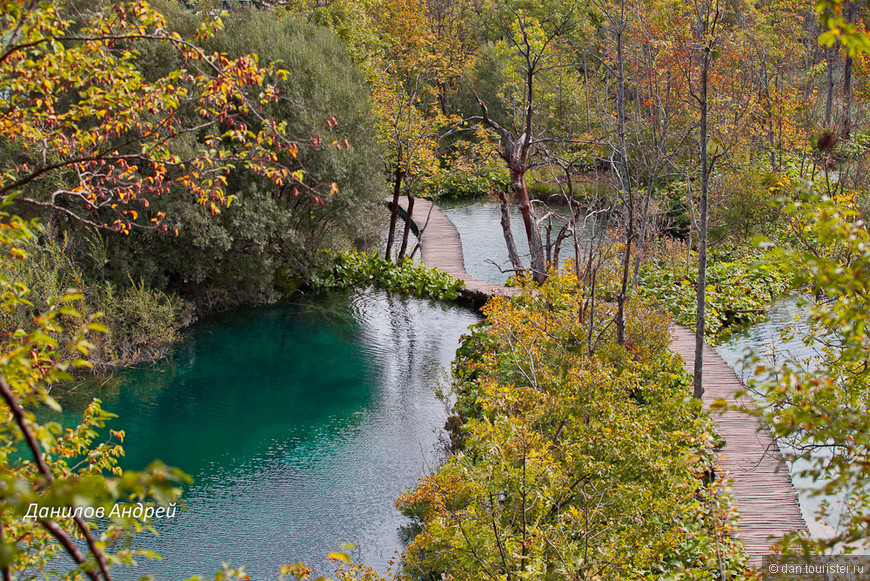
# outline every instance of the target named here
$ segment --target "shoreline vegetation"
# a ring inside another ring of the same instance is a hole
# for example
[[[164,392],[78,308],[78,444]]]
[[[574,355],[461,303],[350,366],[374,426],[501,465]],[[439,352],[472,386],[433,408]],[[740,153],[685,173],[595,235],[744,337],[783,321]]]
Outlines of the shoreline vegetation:
[[[259,298],[249,297],[245,300],[216,299],[207,292],[201,301],[185,300],[175,293],[150,287],[142,280],[128,279],[125,284],[89,276],[81,265],[70,258],[71,246],[78,243],[93,252],[94,239],[72,242],[68,236],[43,233],[23,246],[30,257],[25,268],[17,270],[16,279],[28,288],[35,313],[46,310],[50,301],[72,287],[83,295],[76,308],[86,317],[102,312],[100,320],[110,332],[96,340],[88,359],[96,369],[118,368],[161,358],[180,338],[183,330],[201,316],[238,306],[268,303],[290,295],[301,287],[315,289],[341,289],[370,286],[423,298],[452,301],[458,299],[462,284],[442,272],[408,260],[396,264],[376,254],[353,251],[322,251],[315,261],[317,265],[307,281],[303,281],[287,267],[280,270],[273,290]],[[733,328],[740,328],[763,318],[768,307],[789,287],[786,269],[771,262],[763,251],[735,248],[720,250],[712,264],[708,289],[710,316],[707,321],[706,337],[714,341],[727,336]],[[650,257],[641,271],[638,292],[675,316],[677,321],[692,328],[696,284],[692,277],[697,261],[695,252],[685,252],[685,245],[674,239],[669,248]],[[25,319],[8,314],[0,315],[4,328],[22,327]],[[681,259],[673,250],[676,246],[685,254]],[[605,301],[613,299],[605,289]]]

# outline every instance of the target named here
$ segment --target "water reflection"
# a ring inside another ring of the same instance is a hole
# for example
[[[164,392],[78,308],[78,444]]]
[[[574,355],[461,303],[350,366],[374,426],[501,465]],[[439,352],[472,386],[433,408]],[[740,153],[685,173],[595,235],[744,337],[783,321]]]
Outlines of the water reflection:
[[[189,510],[159,526],[160,538],[143,538],[138,544],[163,554],[163,562],[144,562],[137,570],[117,573],[116,578],[136,578],[148,572],[164,580],[214,572],[223,561],[247,565],[252,579],[276,579],[280,565],[303,560],[329,572],[323,556],[348,541],[360,546],[359,557],[382,571],[401,546],[396,529],[405,523],[393,506],[395,499],[438,461],[437,443],[446,412],[431,390],[449,368],[460,335],[479,318],[469,311],[413,299],[402,299],[378,293],[339,298],[331,296],[265,308],[240,310],[200,322],[171,357],[148,369],[127,370],[91,393],[103,399],[105,408],[120,415],[114,426],[127,430],[125,468],[140,468],[157,457],[194,475],[195,483],[184,493]],[[79,410],[89,394],[82,392],[64,402],[67,415]]]

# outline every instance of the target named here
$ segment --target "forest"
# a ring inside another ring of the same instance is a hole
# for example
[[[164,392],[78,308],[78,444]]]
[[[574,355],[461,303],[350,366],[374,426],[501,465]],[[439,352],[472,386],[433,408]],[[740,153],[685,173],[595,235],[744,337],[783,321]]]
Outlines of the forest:
[[[125,435],[99,398],[89,404],[75,427],[48,420],[42,409],[60,410],[62,385],[164,359],[197,321],[225,312],[321,293],[385,292],[448,303],[461,297],[464,283],[421,263],[415,199],[442,204],[474,198],[498,208],[500,226],[490,234],[507,248],[508,263],[499,265],[517,296],[490,300],[461,342],[442,396],[450,405],[443,462],[407,486],[395,505],[406,520],[407,547],[390,574],[355,560],[348,546],[329,552],[338,579],[761,579],[734,530],[736,506],[719,466],[718,410],[731,404],[704,401],[703,349],[765,318],[768,308],[783,297],[797,297],[815,362],[754,358],[750,410],[818,489],[820,517],[830,517],[833,497],[844,505],[835,534],[820,539],[798,531],[776,541],[778,552],[822,555],[865,551],[870,540],[869,281],[870,43],[862,0],[273,0],[182,1],[0,0],[0,394],[0,567],[4,580],[41,578],[105,580],[154,555],[131,540],[149,534],[155,512],[175,506],[192,477],[157,460],[140,470],[121,469]],[[673,322],[694,330],[696,355],[688,374],[669,346]],[[324,573],[291,557],[272,577],[308,579]],[[240,562],[206,577],[250,579]],[[142,509],[112,514],[121,502]]]

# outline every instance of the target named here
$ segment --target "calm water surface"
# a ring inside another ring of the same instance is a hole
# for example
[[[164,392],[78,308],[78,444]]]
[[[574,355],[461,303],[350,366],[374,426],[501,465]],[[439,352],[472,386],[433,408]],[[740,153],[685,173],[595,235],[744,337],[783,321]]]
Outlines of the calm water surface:
[[[143,562],[136,571],[116,572],[120,580],[152,573],[159,579],[181,579],[197,573],[211,575],[223,561],[246,565],[253,580],[276,579],[280,565],[304,560],[329,573],[323,556],[349,541],[360,547],[357,557],[381,570],[402,546],[397,530],[405,521],[393,506],[396,497],[439,462],[438,441],[446,414],[432,387],[444,380],[461,334],[479,318],[470,311],[414,299],[402,299],[381,294],[360,294],[345,298],[329,295],[289,304],[231,312],[199,322],[172,355],[153,367],[126,370],[97,389],[85,389],[64,399],[65,413],[73,417],[90,397],[101,397],[105,408],[119,415],[112,427],[126,430],[124,468],[139,469],[156,457],[193,475],[195,482],[183,495],[189,509],[159,524],[160,538],[144,537],[140,545],[163,554],[163,562]]]
[[[502,229],[500,207],[497,203],[475,200],[461,200],[438,202],[444,212],[453,222],[459,232],[462,243],[466,270],[472,277],[495,284],[504,284],[513,273],[508,271],[511,267]],[[510,206],[511,228],[517,251],[527,268],[530,262],[528,242],[520,210],[514,205]],[[556,206],[554,210],[552,241],[554,242],[560,228],[569,218],[567,206]],[[574,256],[571,240],[564,240],[560,257],[560,263]],[[591,224],[584,232],[585,239],[591,237],[593,229]],[[539,220],[542,210],[536,206]]]

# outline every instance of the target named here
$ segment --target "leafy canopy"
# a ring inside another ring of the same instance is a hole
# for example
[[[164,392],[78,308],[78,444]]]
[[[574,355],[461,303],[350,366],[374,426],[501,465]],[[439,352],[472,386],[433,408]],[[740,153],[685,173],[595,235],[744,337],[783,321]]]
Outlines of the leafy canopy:
[[[147,216],[148,201],[177,187],[214,214],[233,200],[226,190],[228,172],[239,166],[264,175],[277,184],[293,183],[308,194],[317,196],[316,185],[307,183],[304,168],[281,162],[279,152],[287,152],[293,161],[301,144],[285,135],[285,124],[263,114],[263,108],[280,97],[273,83],[289,73],[272,65],[261,66],[255,55],[229,56],[204,51],[199,44],[223,26],[219,17],[203,22],[192,39],[168,31],[164,17],[143,1],[101,5],[78,14],[78,21],[66,15],[62,2],[37,2],[29,0],[3,0],[0,4],[0,129],[4,153],[0,162],[0,199],[16,198],[19,202],[50,209],[91,225],[127,233],[134,227],[168,229],[161,212]],[[164,44],[177,54],[182,66],[155,80],[147,80],[137,68],[137,42]],[[200,143],[182,156],[173,144],[187,140]]]

